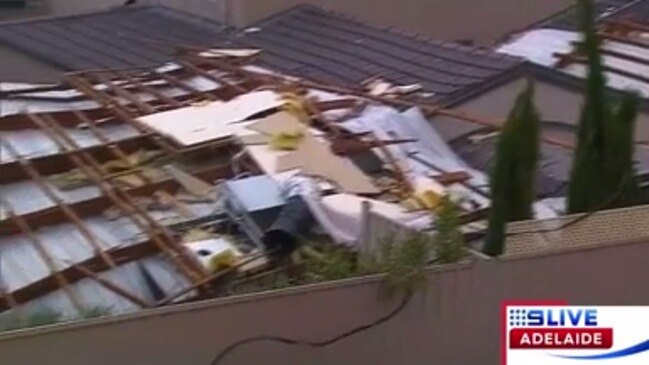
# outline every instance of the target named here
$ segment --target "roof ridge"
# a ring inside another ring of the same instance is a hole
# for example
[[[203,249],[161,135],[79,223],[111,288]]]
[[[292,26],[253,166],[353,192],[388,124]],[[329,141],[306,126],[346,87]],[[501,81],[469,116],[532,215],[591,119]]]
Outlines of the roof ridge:
[[[144,6],[154,10],[161,11],[165,15],[176,17],[183,20],[202,25],[207,24],[213,26],[220,26],[222,31],[232,27],[226,24],[209,18],[203,15],[172,7],[162,4],[156,4],[154,5],[148,5]]]
[[[271,23],[279,18],[284,17],[289,14],[298,12],[308,8],[313,8],[322,9],[314,4],[304,3],[300,3],[283,10],[273,13],[254,22],[245,27],[242,30],[253,27],[262,27],[266,24]]]
[[[252,26],[258,26],[262,28],[266,24],[272,23],[284,17],[294,13],[298,13],[306,11],[317,11],[334,17],[342,21],[346,21],[364,27],[412,39],[421,42],[427,43],[431,45],[457,50],[464,53],[477,54],[481,56],[496,60],[510,59],[512,62],[520,60],[518,58],[507,55],[504,57],[491,48],[473,45],[469,46],[450,41],[441,40],[410,30],[395,25],[385,26],[377,25],[360,18],[354,15],[312,4],[306,3],[300,3],[285,10],[278,12],[251,25]]]
[[[72,14],[39,16],[13,20],[4,21],[0,22],[0,27],[19,24],[25,24],[36,23],[55,20],[68,20],[119,12],[126,12],[145,11],[150,10],[157,11],[164,15],[178,18],[178,19],[202,25],[220,26],[222,30],[228,29],[230,26],[199,14],[195,14],[184,10],[157,3],[155,4],[138,4],[127,6],[114,6],[102,9]]]

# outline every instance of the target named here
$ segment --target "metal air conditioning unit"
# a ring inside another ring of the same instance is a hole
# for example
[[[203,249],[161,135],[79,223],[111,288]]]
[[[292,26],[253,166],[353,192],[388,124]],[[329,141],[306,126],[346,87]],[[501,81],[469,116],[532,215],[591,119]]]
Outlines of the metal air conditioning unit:
[[[236,223],[239,227],[255,244],[258,248],[263,248],[262,238],[266,230],[274,223],[285,204],[285,200],[281,193],[280,187],[275,180],[265,175],[261,175],[235,180],[231,180],[224,183],[222,193],[226,201],[225,210],[229,218]]]

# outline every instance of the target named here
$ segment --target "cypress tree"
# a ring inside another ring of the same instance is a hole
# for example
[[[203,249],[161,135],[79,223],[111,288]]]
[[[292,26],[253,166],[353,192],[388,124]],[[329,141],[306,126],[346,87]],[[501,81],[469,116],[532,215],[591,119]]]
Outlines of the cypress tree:
[[[612,108],[606,97],[606,81],[599,49],[599,42],[596,30],[594,7],[591,0],[578,0],[583,36],[580,51],[585,55],[588,61],[585,102],[582,108],[579,126],[577,147],[575,151],[568,191],[568,199],[567,204],[569,213],[589,212],[598,209],[624,206],[632,204],[636,201],[638,189],[637,182],[634,177],[633,162],[634,121],[637,114],[637,98],[632,95],[625,95],[616,109]]]
[[[535,187],[536,173],[539,150],[539,139],[540,119],[533,102],[534,89],[531,81],[527,87],[517,98],[514,106],[507,119],[499,138],[493,167],[490,178],[491,204],[486,241],[483,250],[485,254],[496,256],[504,253],[505,233],[506,222],[529,219],[533,217],[533,203],[535,199]]]
[[[579,123],[578,138],[568,190],[568,211],[572,213],[589,211],[605,201],[610,190],[607,187],[608,183],[602,173],[606,163],[606,120],[610,118],[605,95],[606,81],[600,55],[595,23],[594,7],[591,0],[578,0],[581,27],[583,34],[583,40],[580,46],[580,50],[588,59],[588,73],[586,83],[586,93]]]
[[[606,154],[608,161],[609,170],[608,172],[612,190],[609,194],[606,208],[618,208],[636,204],[640,198],[640,189],[636,177],[633,157],[634,155],[634,142],[635,122],[638,112],[638,96],[630,93],[626,93],[612,110],[611,115],[612,116],[611,123],[608,133],[609,139],[609,150]]]

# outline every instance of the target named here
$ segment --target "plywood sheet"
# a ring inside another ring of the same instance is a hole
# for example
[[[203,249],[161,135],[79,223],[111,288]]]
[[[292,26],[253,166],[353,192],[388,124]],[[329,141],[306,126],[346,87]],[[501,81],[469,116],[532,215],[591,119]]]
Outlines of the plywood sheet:
[[[282,133],[290,133],[303,130],[305,127],[298,119],[291,114],[286,112],[279,112],[260,120],[247,126],[247,128],[265,135],[270,135]]]
[[[256,133],[251,133],[253,134],[244,134],[240,135],[238,134],[237,136],[240,142],[244,145],[264,145],[269,143],[270,139],[270,137],[268,136]]]
[[[246,149],[253,160],[257,163],[264,173],[272,175],[289,170],[295,169],[300,167],[302,161],[295,156],[290,157],[296,153],[288,151],[277,151],[272,149],[267,145],[252,145],[246,147]]]
[[[372,183],[371,179],[366,175],[348,159],[334,155],[330,150],[327,142],[321,142],[308,132],[296,151],[278,158],[277,165],[278,171],[284,171],[299,166],[304,174],[318,176],[326,179],[336,184],[339,188],[348,193],[359,194],[374,194],[380,192]]]
[[[137,119],[142,124],[168,137],[185,146],[189,146],[233,136],[242,127],[235,124],[255,114],[281,106],[282,102],[279,95],[272,91],[260,91],[245,94],[227,102],[217,101],[201,105],[195,105],[145,116]]]
[[[260,120],[247,125],[248,130],[258,132],[257,136],[250,135],[241,137],[242,141],[250,144],[247,148],[251,156],[266,173],[271,175],[296,169],[300,169],[302,173],[323,178],[335,184],[342,190],[348,193],[363,194],[372,194],[380,192],[372,183],[371,179],[367,176],[355,165],[349,159],[337,156],[331,152],[328,142],[319,140],[311,130],[301,123],[291,114],[284,112],[279,112]],[[257,145],[253,142],[259,142],[263,140],[263,136],[268,136],[284,132],[294,132],[301,129],[304,133],[304,137],[295,151],[277,151],[272,149],[267,145]]]

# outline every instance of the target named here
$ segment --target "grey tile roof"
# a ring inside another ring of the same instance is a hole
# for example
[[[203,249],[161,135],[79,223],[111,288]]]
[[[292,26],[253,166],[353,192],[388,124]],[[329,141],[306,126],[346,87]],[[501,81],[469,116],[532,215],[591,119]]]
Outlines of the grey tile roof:
[[[5,44],[66,71],[70,71],[95,68],[119,68],[123,67],[157,65],[169,60],[175,45],[208,45],[215,44],[219,38],[224,35],[225,26],[162,7],[121,7],[101,12],[73,16],[37,19],[0,24],[0,42]]]
[[[379,76],[398,84],[421,83],[427,92],[435,93],[438,99],[480,84],[515,67],[520,63],[518,59],[473,47],[421,38],[401,32],[373,27],[340,14],[309,5],[299,5],[252,25],[260,31],[234,30],[210,21],[162,7],[124,7],[104,12],[77,16],[0,24],[0,41],[67,71],[94,68],[154,65],[170,60],[174,47],[180,45],[213,46],[252,46],[262,48],[261,65],[282,72],[305,78],[346,86],[356,86],[368,77]]]
[[[368,77],[379,76],[396,83],[406,84],[420,82],[428,92],[432,92],[441,97],[481,83],[511,69],[521,63],[518,59],[495,54],[483,49],[446,42],[440,42],[396,31],[371,26],[346,16],[309,5],[302,4],[253,25],[260,30],[256,32],[242,32],[233,39],[265,49],[262,62],[275,69],[299,76],[356,86]]]

